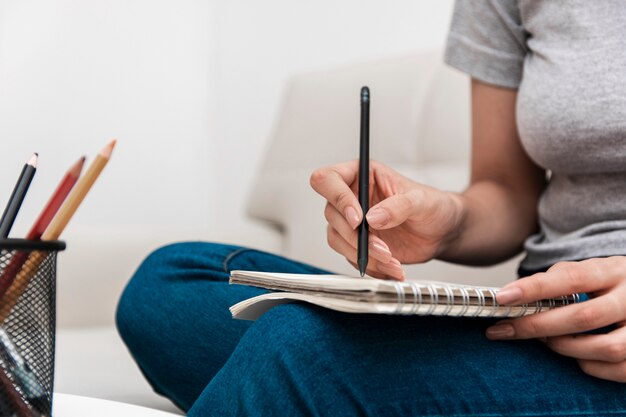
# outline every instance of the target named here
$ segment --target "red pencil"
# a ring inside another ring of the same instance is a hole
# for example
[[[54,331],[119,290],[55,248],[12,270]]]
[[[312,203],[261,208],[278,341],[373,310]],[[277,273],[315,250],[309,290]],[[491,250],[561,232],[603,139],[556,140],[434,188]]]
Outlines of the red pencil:
[[[83,156],[68,170],[37,219],[25,239],[34,240],[39,240],[75,184],[80,176],[86,158]],[[29,255],[27,252],[17,252],[12,258],[9,264],[5,269],[0,277],[0,298],[2,298]]]
[[[83,156],[68,170],[50,199],[31,229],[25,239],[32,240],[39,240],[43,233],[50,223],[58,210],[79,178],[86,158]]]

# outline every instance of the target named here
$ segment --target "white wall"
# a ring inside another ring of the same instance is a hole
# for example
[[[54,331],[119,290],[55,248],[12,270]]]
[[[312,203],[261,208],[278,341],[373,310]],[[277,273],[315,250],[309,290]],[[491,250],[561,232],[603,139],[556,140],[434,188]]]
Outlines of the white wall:
[[[122,227],[128,225],[207,226],[211,215],[208,199],[213,193],[213,183],[207,180],[211,130],[212,106],[210,87],[215,69],[211,64],[213,33],[211,3],[197,0],[118,0],[96,1],[65,0],[0,1],[0,205],[4,207],[23,163],[34,150],[40,153],[40,166],[15,228],[15,236],[24,233],[66,169],[82,154],[92,157],[112,138],[120,139],[112,161],[70,225],[70,229]]]
[[[34,151],[40,152],[40,168],[14,230],[17,236],[25,232],[66,168],[82,153],[92,156],[112,137],[120,139],[113,160],[71,224],[71,230],[114,229],[132,225],[135,230],[153,230],[155,224],[165,229],[187,228],[220,235],[246,230],[244,211],[250,183],[269,137],[286,78],[296,72],[333,66],[442,45],[448,22],[452,0],[399,0],[392,2],[353,0],[332,1],[246,0],[115,0],[101,1],[67,0],[0,1],[0,206],[4,205],[24,161]]]

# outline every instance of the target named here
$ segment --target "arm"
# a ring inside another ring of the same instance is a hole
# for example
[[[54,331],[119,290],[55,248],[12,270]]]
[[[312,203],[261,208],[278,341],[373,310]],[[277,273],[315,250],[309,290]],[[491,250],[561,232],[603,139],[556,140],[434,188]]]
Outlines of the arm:
[[[450,234],[437,257],[447,261],[469,264],[491,264],[507,259],[520,251],[524,240],[536,230],[536,216],[537,202],[545,183],[545,173],[530,160],[521,145],[515,119],[516,91],[492,86],[472,80],[472,143],[471,182],[467,190],[458,196],[461,210],[459,226]]]

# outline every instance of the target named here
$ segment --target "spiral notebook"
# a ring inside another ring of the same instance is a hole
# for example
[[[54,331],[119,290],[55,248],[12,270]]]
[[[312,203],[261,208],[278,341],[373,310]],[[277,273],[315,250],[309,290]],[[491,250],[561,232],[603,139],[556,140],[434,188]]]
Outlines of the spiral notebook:
[[[581,297],[577,294],[539,301],[531,304],[516,306],[501,306],[495,300],[499,287],[476,286],[434,281],[413,281],[397,282],[366,277],[360,278],[337,275],[318,275],[273,273],[235,270],[231,272],[230,283],[253,286],[267,289],[271,292],[245,300],[232,306],[230,310],[234,319],[255,320],[274,306],[294,302],[305,302],[329,309],[350,313],[358,313],[479,317],[517,317],[541,312],[581,301]]]

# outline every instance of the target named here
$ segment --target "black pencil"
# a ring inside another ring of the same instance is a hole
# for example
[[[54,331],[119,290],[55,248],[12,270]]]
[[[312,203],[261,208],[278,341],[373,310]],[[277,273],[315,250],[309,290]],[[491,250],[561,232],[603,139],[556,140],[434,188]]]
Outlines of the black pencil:
[[[369,127],[370,93],[368,86],[364,86],[361,90],[360,98],[361,108],[360,144],[359,165],[359,203],[362,209],[363,219],[359,226],[358,237],[357,260],[359,270],[361,277],[365,274],[368,262],[368,225],[365,216],[369,208]]]
[[[0,221],[0,239],[4,239],[7,238],[15,220],[36,171],[38,154],[35,152],[24,166],[13,191]]]

